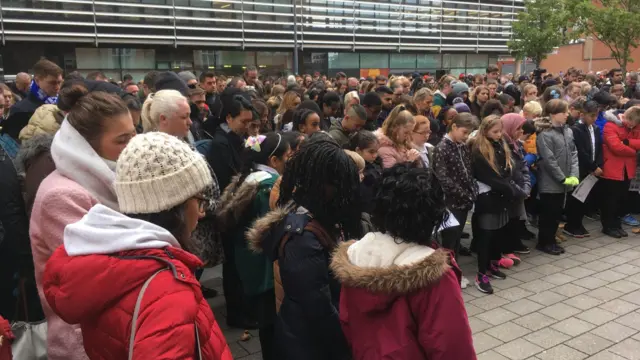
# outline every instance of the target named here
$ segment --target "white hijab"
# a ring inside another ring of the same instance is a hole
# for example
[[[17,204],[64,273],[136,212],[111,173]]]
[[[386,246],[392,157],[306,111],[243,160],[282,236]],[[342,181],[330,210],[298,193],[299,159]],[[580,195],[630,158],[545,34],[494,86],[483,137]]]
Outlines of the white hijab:
[[[57,171],[64,176],[76,182],[88,191],[102,204],[114,210],[119,211],[117,199],[113,185],[115,180],[115,162],[101,158],[90,145],[70,123],[65,118],[59,130],[54,137],[51,148],[51,154]]]

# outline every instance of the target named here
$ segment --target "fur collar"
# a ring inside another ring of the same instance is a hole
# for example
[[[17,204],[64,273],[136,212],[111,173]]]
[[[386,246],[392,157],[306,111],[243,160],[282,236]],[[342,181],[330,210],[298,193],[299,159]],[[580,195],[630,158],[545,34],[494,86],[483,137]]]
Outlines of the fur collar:
[[[260,253],[264,251],[263,246],[263,241],[273,226],[278,223],[282,222],[291,210],[289,207],[278,207],[271,211],[261,218],[255,221],[246,233],[245,235],[247,240],[249,249],[256,253]]]
[[[449,254],[443,249],[435,250],[420,260],[407,264],[400,265],[394,264],[383,267],[361,267],[354,264],[350,258],[349,249],[357,241],[351,241],[340,244],[333,255],[331,266],[333,273],[343,286],[367,289],[374,292],[393,293],[407,293],[427,287],[436,282],[451,268],[449,264]]]
[[[240,175],[237,175],[232,178],[231,182],[224,191],[220,199],[220,201],[216,209],[216,223],[219,227],[219,231],[223,232],[233,228],[241,222],[242,218],[246,211],[251,205],[259,189],[260,183],[253,181],[245,181],[240,185]]]
[[[42,154],[50,152],[51,146],[53,139],[53,135],[47,134],[40,134],[34,136],[28,140],[22,142],[22,144],[14,162],[16,167],[17,172],[21,177],[25,176],[26,171],[29,167],[32,160],[33,160]]]

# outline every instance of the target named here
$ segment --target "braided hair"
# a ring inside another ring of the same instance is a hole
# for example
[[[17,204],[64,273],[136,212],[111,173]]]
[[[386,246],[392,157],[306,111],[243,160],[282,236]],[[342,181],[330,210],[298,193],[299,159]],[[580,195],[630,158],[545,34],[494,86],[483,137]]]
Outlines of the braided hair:
[[[293,125],[292,129],[296,131],[300,131],[300,126],[304,126],[308,117],[316,112],[312,110],[305,108],[298,108],[294,113],[292,123],[293,121]]]
[[[355,164],[347,154],[341,149],[337,143],[322,136],[313,136],[301,146],[301,148],[287,163],[282,179],[278,204],[284,206],[292,202],[309,210],[313,217],[328,231],[337,235],[341,229],[346,239],[358,233],[361,208],[359,200],[360,188],[359,173]]]

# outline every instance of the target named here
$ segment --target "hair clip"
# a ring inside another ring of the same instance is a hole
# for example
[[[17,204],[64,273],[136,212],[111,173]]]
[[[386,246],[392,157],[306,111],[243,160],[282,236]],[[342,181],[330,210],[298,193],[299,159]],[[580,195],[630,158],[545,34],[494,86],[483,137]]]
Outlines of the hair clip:
[[[464,99],[460,97],[457,97],[453,99],[452,102],[453,105],[460,103],[464,103]]]
[[[558,91],[554,89],[554,90],[551,91],[550,95],[551,95],[553,99],[557,99],[560,98],[560,95]]]
[[[259,152],[261,151],[260,144],[266,139],[266,135],[260,135],[256,136],[249,136],[245,142],[245,148],[250,148],[254,151]]]

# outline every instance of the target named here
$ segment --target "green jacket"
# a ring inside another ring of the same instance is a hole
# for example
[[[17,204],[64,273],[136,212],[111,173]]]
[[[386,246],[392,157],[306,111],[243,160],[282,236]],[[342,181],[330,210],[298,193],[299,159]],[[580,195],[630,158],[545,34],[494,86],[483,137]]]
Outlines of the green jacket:
[[[342,126],[341,119],[333,121],[331,126],[329,130],[329,135],[338,143],[340,147],[344,147],[344,146],[349,144],[349,133],[345,131]]]
[[[238,184],[238,175],[232,181],[232,185],[226,189],[216,212],[217,221],[223,235],[232,238],[235,247],[234,251],[235,263],[246,295],[251,296],[261,294],[274,288],[273,264],[264,253],[255,253],[249,249],[245,233],[252,226],[254,221],[260,218],[270,211],[269,200],[271,190],[279,175],[260,170],[250,174],[242,184]]]

